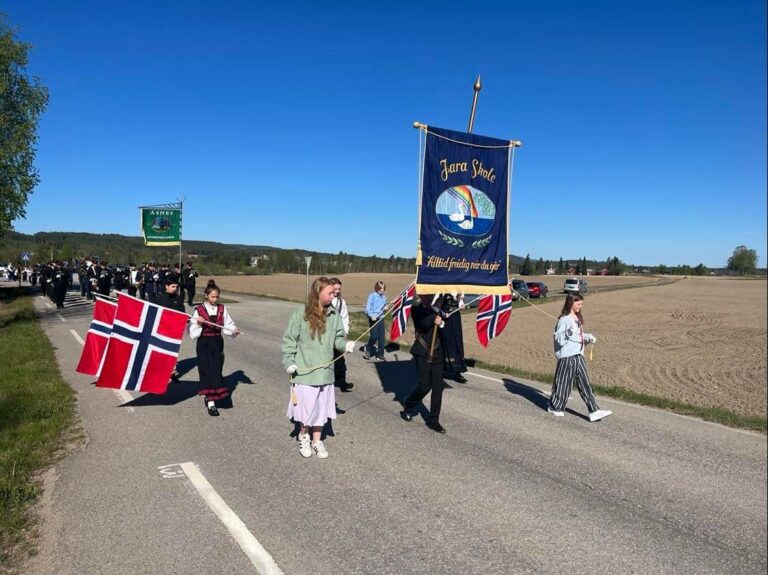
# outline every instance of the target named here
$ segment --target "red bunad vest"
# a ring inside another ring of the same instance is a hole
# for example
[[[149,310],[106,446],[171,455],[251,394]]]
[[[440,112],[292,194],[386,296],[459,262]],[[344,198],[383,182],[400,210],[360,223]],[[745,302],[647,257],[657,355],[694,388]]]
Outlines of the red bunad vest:
[[[210,322],[215,323],[222,326],[224,322],[224,306],[221,304],[217,304],[216,316],[209,316],[209,315],[203,304],[201,304],[195,308],[199,317]],[[220,336],[222,332],[222,329],[208,324],[202,324],[202,332],[200,337],[211,337]]]

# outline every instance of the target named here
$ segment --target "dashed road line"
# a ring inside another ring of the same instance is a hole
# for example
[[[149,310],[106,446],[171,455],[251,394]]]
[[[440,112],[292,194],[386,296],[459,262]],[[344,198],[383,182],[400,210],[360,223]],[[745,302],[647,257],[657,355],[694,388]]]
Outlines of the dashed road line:
[[[69,331],[75,339],[80,345],[84,345],[84,341],[74,329],[70,329]]]
[[[58,319],[59,319],[63,322],[67,322],[66,318],[65,318],[59,313],[55,314]]]
[[[201,496],[210,509],[214,512],[230,533],[261,575],[283,575],[282,571],[271,556],[266,550],[250,532],[242,521],[218,494],[193,462],[178,464],[181,469]],[[165,478],[172,474],[172,466],[161,466],[161,473]]]

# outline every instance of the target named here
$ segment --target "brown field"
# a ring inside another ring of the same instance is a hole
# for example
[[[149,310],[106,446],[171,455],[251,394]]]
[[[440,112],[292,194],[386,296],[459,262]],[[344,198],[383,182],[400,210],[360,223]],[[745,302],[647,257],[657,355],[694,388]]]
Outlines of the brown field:
[[[724,278],[688,278],[658,286],[658,277],[588,277],[590,288],[637,285],[641,287],[587,295],[584,311],[586,329],[598,337],[589,369],[594,383],[605,386],[618,386],[638,392],[704,407],[719,407],[744,415],[766,417],[768,284],[765,280],[747,280]],[[478,342],[474,330],[474,314],[463,314],[466,355],[485,362],[509,365],[529,372],[553,373],[555,363],[550,336],[556,320],[547,315],[558,316],[562,299],[532,308],[515,309],[505,332],[485,349]],[[304,275],[280,274],[272,276],[218,277],[217,281],[224,291],[270,295],[296,300],[303,299],[306,287]],[[349,274],[341,277],[348,304],[361,304],[378,278],[386,281],[390,299],[414,278],[406,274]],[[541,277],[554,295],[561,290],[564,276]]]

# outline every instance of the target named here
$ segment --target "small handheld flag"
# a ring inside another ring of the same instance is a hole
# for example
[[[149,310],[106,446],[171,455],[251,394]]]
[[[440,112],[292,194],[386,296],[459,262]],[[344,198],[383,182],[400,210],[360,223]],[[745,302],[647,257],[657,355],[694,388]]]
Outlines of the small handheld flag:
[[[390,331],[390,341],[396,341],[405,331],[410,314],[415,294],[415,285],[412,284],[402,293],[395,300],[393,306],[393,319]]]
[[[512,297],[510,293],[503,295],[488,295],[479,300],[476,322],[476,329],[480,343],[486,348],[490,340],[501,334],[510,319],[512,306]]]

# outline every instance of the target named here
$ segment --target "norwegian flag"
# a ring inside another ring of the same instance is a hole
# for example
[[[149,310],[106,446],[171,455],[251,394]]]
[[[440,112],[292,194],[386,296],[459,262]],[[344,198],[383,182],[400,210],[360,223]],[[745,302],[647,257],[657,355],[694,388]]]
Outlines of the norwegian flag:
[[[511,294],[506,294],[502,295],[488,295],[479,300],[476,321],[476,329],[480,343],[486,348],[490,340],[497,336],[503,331],[507,324],[511,315],[512,303],[512,298]]]
[[[94,305],[93,317],[86,338],[80,360],[76,368],[77,372],[89,375],[96,376],[100,374],[112,328],[118,304],[103,299],[97,298]]]
[[[393,304],[393,319],[390,330],[390,341],[396,341],[405,331],[410,314],[415,294],[415,286],[413,283],[403,292],[397,297]]]
[[[117,309],[106,355],[97,386],[147,392],[157,394],[164,394],[177,359],[184,331],[190,316],[175,310],[169,309],[123,294],[119,294]]]

